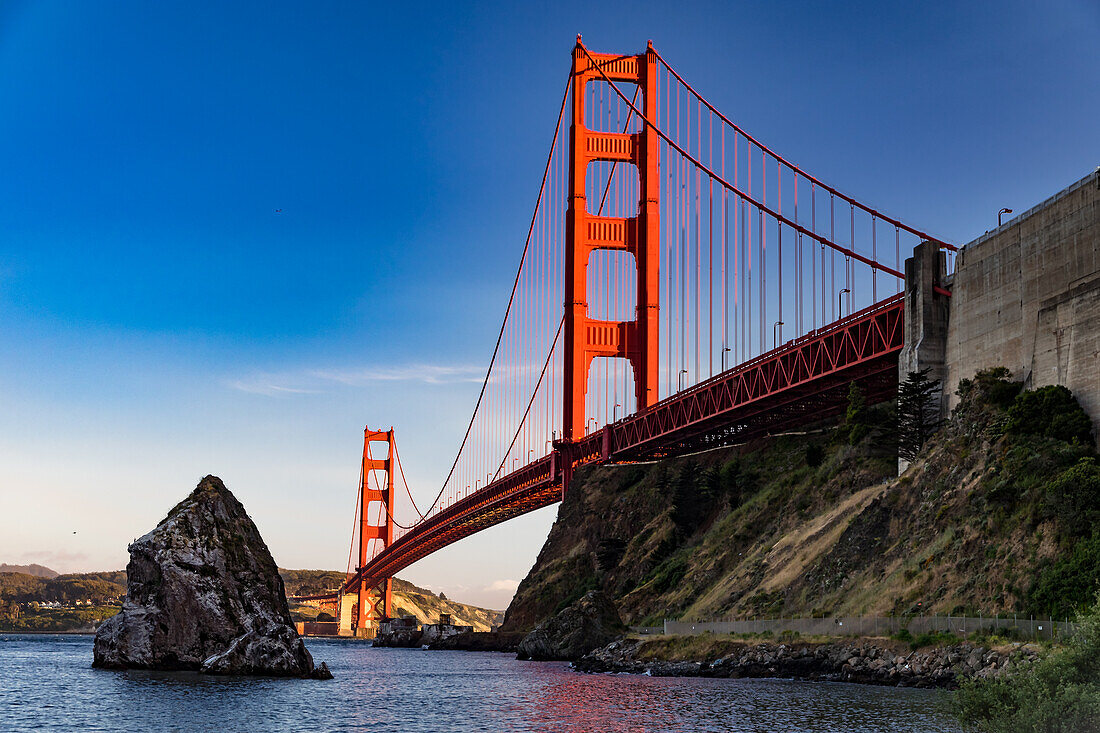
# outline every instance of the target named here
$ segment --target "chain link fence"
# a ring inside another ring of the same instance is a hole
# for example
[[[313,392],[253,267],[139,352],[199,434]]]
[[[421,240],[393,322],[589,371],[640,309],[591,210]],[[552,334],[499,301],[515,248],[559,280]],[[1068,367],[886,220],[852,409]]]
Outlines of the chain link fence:
[[[975,633],[998,634],[1023,639],[1050,639],[1063,638],[1076,633],[1077,624],[1066,619],[1040,618],[996,615],[992,617],[936,616],[889,617],[856,616],[846,617],[796,618],[702,621],[687,621],[665,620],[663,626],[650,627],[640,626],[630,627],[635,633],[644,634],[688,635],[708,633],[723,634],[759,634],[768,633],[778,637],[785,632],[802,636],[892,636],[906,629],[914,636],[925,633],[942,632],[964,637]]]

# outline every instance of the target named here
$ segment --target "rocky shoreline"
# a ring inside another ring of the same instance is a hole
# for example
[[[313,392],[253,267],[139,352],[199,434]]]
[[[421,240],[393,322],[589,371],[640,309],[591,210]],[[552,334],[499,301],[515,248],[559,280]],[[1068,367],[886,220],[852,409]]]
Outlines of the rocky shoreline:
[[[888,686],[955,689],[963,678],[999,676],[1022,664],[1029,664],[1038,657],[1039,647],[1032,644],[1017,644],[991,649],[968,643],[912,651],[901,643],[888,640],[848,640],[833,642],[756,643],[733,641],[719,645],[718,653],[704,659],[687,661],[660,658],[664,643],[651,639],[624,638],[593,651],[572,664],[576,670],[588,673],[631,673],[655,676],[689,676],[731,678],[781,678],[817,681],[837,681]]]
[[[519,650],[519,645],[525,636],[525,632],[466,632],[435,641],[427,647],[431,650],[487,651],[515,653]]]

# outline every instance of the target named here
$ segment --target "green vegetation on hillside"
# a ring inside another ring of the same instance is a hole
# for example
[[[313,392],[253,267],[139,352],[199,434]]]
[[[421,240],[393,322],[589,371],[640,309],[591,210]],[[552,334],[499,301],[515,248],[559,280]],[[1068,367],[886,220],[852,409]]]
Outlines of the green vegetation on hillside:
[[[13,614],[9,606],[7,613],[0,612],[0,631],[22,633],[87,631],[97,626],[103,621],[121,611],[121,605],[101,605],[70,608],[21,610]]]
[[[824,614],[873,615],[1014,613],[1067,617],[1093,597],[1100,571],[1100,469],[1085,413],[1062,387],[1024,391],[1002,370],[993,368],[959,384],[960,406],[935,435],[923,435],[934,390],[913,377],[907,405],[867,405],[859,389],[850,390],[848,407],[838,424],[650,464],[593,467],[579,471],[535,566],[520,587],[507,615],[506,630],[527,629],[595,587],[610,592],[628,623],[652,624],[666,617],[705,618]],[[908,420],[909,438],[924,442],[904,476],[896,476],[900,424]]]
[[[23,603],[35,601],[53,601],[65,603],[80,600],[90,600],[94,603],[102,603],[116,600],[126,593],[126,576],[124,571],[57,575],[53,578],[45,578],[22,573],[0,573],[0,600],[13,601]]]

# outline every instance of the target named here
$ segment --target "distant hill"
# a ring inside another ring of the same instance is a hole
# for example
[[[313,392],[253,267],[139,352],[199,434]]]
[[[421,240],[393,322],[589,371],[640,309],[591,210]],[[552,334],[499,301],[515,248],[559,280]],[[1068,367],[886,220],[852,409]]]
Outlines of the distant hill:
[[[415,615],[420,623],[436,623],[441,613],[450,613],[455,623],[474,626],[477,631],[488,631],[493,626],[498,625],[504,620],[502,612],[459,603],[398,578],[394,578],[393,585],[395,615]],[[345,572],[317,570],[294,570],[279,568],[288,596],[321,594],[338,589],[346,579]],[[295,613],[305,613],[306,609],[296,608]]]
[[[126,593],[126,572],[121,571],[57,575],[44,577],[24,572],[0,571],[0,604],[13,602],[20,603],[55,601],[64,602],[91,600],[96,605],[114,603]],[[502,612],[477,607],[452,601],[403,580],[394,578],[394,609],[396,613],[416,615],[421,622],[436,622],[440,613],[451,613],[457,623],[471,624],[480,631],[502,622]],[[345,580],[345,573],[338,571],[280,569],[288,596],[319,594],[338,589]]]
[[[38,564],[20,565],[13,565],[4,563],[0,563],[0,573],[21,573],[47,579],[58,577],[59,573],[47,567]]]
[[[124,571],[108,571],[107,572],[59,575],[50,578],[42,577],[20,572],[0,572],[0,601],[29,602],[91,600],[97,603],[106,602],[126,594],[126,575]]]
[[[279,572],[284,582],[287,596],[321,594],[340,589],[347,577],[346,573],[341,571],[315,570],[296,570],[280,568]],[[434,595],[430,590],[418,587],[413,584],[398,578],[394,578],[393,585],[395,592],[404,593],[415,593],[423,595]]]

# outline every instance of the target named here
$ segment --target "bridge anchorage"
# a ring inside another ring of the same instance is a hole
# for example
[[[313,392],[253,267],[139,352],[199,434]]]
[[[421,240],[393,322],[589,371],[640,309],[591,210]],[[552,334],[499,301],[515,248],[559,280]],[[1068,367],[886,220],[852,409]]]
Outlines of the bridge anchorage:
[[[869,400],[889,399],[896,393],[899,354],[921,331],[920,320],[951,294],[945,288],[956,248],[849,196],[790,162],[731,121],[672,68],[651,43],[636,56],[590,53],[578,36],[532,218],[508,304],[478,400],[453,465],[431,505],[421,512],[405,482],[404,493],[394,491],[394,467],[405,481],[392,431],[366,431],[358,513],[358,561],[340,592],[356,598],[356,632],[369,636],[391,611],[391,578],[415,561],[475,532],[562,500],[577,470],[589,464],[638,461],[737,443],[829,418],[844,409],[849,384],[857,383]],[[386,441],[385,459],[373,459],[370,443]],[[901,256],[915,249],[919,266]]]

